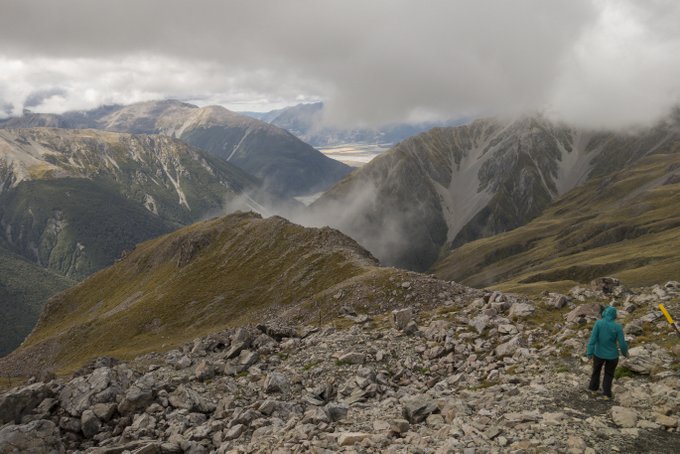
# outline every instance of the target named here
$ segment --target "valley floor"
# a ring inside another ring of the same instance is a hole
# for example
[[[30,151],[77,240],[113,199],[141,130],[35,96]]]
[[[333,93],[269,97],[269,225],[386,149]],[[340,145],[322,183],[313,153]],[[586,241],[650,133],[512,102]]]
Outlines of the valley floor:
[[[316,148],[328,157],[344,163],[353,167],[361,167],[369,162],[373,159],[389,149],[389,146],[384,146],[376,144],[350,143],[346,144]]]
[[[394,282],[394,294],[404,301],[403,309],[377,315],[355,313],[353,303],[340,293],[336,296],[346,315],[325,326],[293,326],[269,324],[219,332],[167,352],[146,355],[124,364],[103,357],[71,377],[11,390],[0,397],[0,451],[8,446],[99,453],[209,453],[328,453],[332,452],[405,453],[552,452],[679,452],[680,372],[678,339],[655,309],[661,301],[672,311],[680,311],[680,283],[629,292],[620,285],[612,290],[575,289],[568,295],[547,295],[544,301],[532,302],[521,296],[475,290],[447,292],[440,283],[428,302],[413,298],[427,282]],[[611,402],[585,392],[591,366],[582,356],[600,302],[618,305],[631,343],[631,358],[621,362]]]

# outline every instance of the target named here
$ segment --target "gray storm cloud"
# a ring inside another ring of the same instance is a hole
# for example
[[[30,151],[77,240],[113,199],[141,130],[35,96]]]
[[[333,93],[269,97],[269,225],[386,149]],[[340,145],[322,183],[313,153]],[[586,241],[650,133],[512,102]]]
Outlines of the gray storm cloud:
[[[27,105],[36,111],[52,112],[169,97],[174,97],[203,104],[216,103],[232,108],[273,107],[300,101],[325,100],[329,123],[352,125],[371,125],[399,121],[510,113],[534,109],[579,125],[613,127],[653,121],[668,112],[680,99],[680,7],[674,1],[580,0],[551,1],[539,0],[410,1],[396,0],[183,1],[169,0],[98,2],[87,0],[3,0],[0,13],[0,107],[11,105],[14,115]]]

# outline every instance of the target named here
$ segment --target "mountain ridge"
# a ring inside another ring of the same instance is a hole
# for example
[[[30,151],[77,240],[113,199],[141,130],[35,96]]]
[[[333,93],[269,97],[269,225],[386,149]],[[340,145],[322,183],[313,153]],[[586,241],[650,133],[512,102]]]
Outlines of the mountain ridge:
[[[165,135],[183,140],[192,146],[201,149],[232,163],[263,181],[270,192],[276,192],[282,196],[301,195],[318,192],[326,188],[350,172],[351,168],[327,157],[283,129],[238,113],[232,112],[221,106],[201,107],[173,100],[143,102],[124,106],[119,105],[105,106],[94,110],[69,112],[61,115],[47,114],[32,114],[0,121],[0,127],[13,128],[24,126],[54,126],[73,129],[93,128],[107,131]]]
[[[519,227],[537,216],[559,196],[595,177],[605,175],[630,165],[648,154],[668,152],[680,138],[680,122],[673,116],[654,127],[629,134],[580,130],[551,122],[540,116],[508,120],[491,119],[475,121],[469,125],[447,128],[436,128],[402,142],[341,181],[310,205],[317,219],[327,222],[353,237],[385,263],[421,271],[427,270],[447,251],[468,242]]]

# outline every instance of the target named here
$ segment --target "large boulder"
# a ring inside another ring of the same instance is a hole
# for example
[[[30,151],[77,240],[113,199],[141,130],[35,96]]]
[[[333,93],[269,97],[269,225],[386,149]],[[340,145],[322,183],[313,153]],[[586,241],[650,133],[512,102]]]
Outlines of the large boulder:
[[[413,311],[411,307],[398,310],[394,310],[392,313],[392,322],[395,328],[399,330],[404,330],[413,319]]]
[[[0,396],[0,425],[10,422],[19,423],[24,415],[28,414],[34,409],[47,397],[52,395],[49,387],[43,383],[36,383],[25,387],[12,390]]]
[[[125,414],[135,412],[138,410],[143,410],[154,401],[154,387],[157,385],[153,374],[149,373],[136,380],[127,390],[123,399],[119,404],[118,409],[121,414]]]
[[[497,357],[501,358],[506,356],[510,356],[514,355],[517,350],[523,347],[523,340],[519,334],[508,341],[499,345],[495,349],[495,353]]]
[[[275,393],[279,393],[286,394],[290,389],[290,385],[287,379],[283,374],[277,372],[273,372],[268,374],[265,380],[264,385],[264,392],[268,394]]]
[[[600,318],[602,306],[597,303],[586,303],[578,306],[567,314],[565,317],[568,323],[587,322],[589,320],[595,320]]]
[[[509,317],[512,319],[524,318],[528,317],[534,313],[535,309],[535,305],[525,302],[517,302],[512,304],[509,311]]]
[[[80,417],[83,411],[90,408],[97,403],[104,403],[116,401],[117,396],[123,393],[124,385],[119,382],[118,378],[118,374],[108,367],[103,367],[95,369],[90,375],[78,377],[72,380],[63,387],[59,394],[59,399],[61,407],[74,417]]]
[[[625,407],[618,406],[614,406],[611,410],[612,419],[617,426],[624,428],[632,428],[636,426],[637,421],[638,417],[637,413],[634,409]]]
[[[402,412],[403,417],[412,424],[423,422],[432,413],[439,408],[434,400],[423,395],[415,396],[413,398],[405,399],[403,403]]]
[[[177,389],[170,394],[168,399],[171,405],[176,408],[185,409],[193,412],[208,413],[215,410],[216,406],[205,399],[194,390],[185,385],[180,385]]]
[[[619,294],[624,290],[623,287],[618,279],[611,277],[601,277],[595,279],[591,281],[591,287],[592,291],[597,292],[602,292],[604,295]]]
[[[0,429],[0,453],[15,454],[13,453],[54,454],[61,454],[65,452],[65,448],[61,441],[58,427],[52,421],[46,420],[37,420],[24,425],[6,425]]]
[[[629,349],[629,358],[626,358],[622,363],[623,366],[637,373],[648,375],[659,369],[663,369],[673,361],[669,353],[659,347],[655,344],[646,344]]]

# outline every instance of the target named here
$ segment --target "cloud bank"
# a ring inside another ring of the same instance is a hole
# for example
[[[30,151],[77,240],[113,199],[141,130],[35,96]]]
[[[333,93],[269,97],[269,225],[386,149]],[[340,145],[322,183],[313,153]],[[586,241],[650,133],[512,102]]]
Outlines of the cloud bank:
[[[270,1],[164,0],[97,2],[86,0],[4,0],[0,20],[0,113],[17,115],[26,107],[39,112],[55,112],[170,97],[201,104],[221,104],[234,110],[268,109],[298,102],[325,100],[329,122],[340,125],[375,125],[401,121],[538,111],[578,125],[613,127],[650,122],[667,113],[680,100],[680,4],[669,0],[568,0],[552,2],[541,0],[433,0],[426,2],[399,0],[304,0]]]

